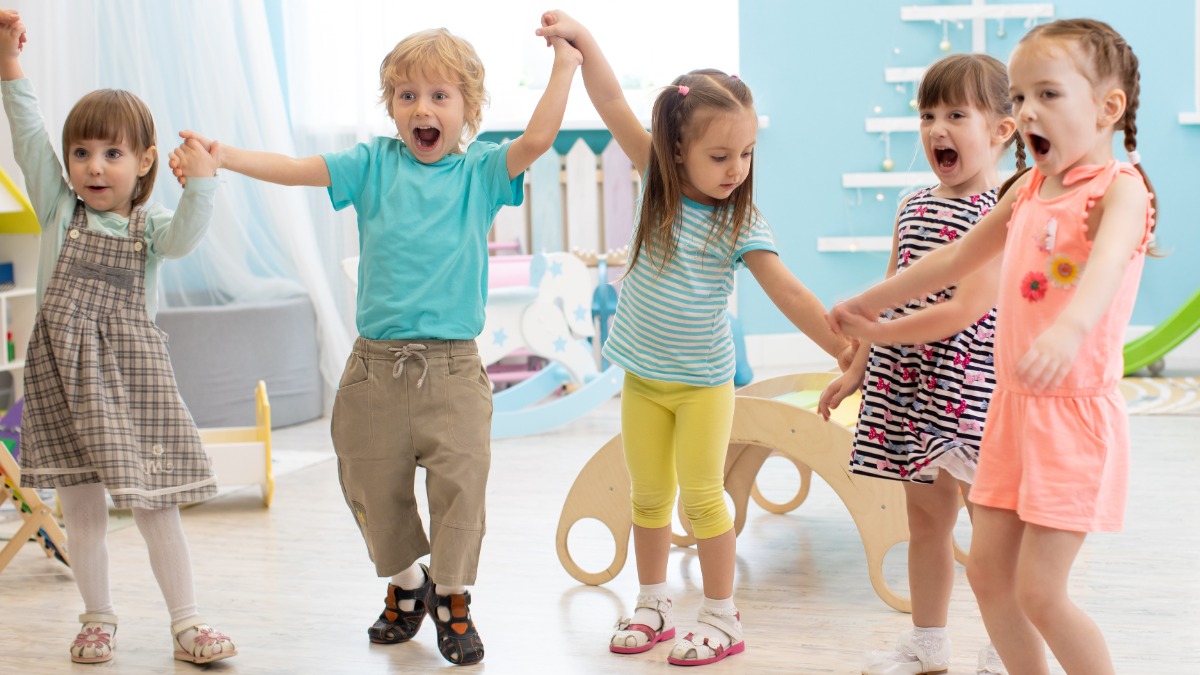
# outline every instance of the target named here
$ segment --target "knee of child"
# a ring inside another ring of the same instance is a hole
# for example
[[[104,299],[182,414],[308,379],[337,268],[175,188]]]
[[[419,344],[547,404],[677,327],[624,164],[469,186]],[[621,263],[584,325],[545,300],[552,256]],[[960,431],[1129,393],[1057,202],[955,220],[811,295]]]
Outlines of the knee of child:
[[[685,498],[684,505],[684,512],[698,538],[707,538],[721,534],[728,530],[731,524],[731,518],[723,498],[690,501]]]
[[[674,499],[648,498],[639,499],[636,495],[632,502],[633,517],[634,523],[641,527],[654,528],[663,527],[671,524],[674,505]]]
[[[1028,579],[1018,578],[1016,586],[1016,595],[1017,601],[1023,612],[1036,627],[1054,623],[1062,602],[1065,598],[1061,592],[1036,579]]]

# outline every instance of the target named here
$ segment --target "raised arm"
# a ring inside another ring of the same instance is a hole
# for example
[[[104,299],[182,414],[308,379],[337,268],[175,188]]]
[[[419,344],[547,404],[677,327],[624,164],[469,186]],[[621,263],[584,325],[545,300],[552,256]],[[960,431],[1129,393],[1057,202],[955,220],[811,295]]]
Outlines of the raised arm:
[[[626,99],[614,72],[590,32],[580,23],[559,9],[542,14],[542,27],[536,34],[546,37],[562,37],[579,50],[583,57],[582,72],[584,84],[593,105],[618,144],[641,175],[648,169],[652,137],[636,116]]]
[[[580,66],[582,59],[581,53],[561,38],[550,39],[555,52],[555,61],[548,84],[524,132],[509,145],[506,158],[510,180],[524,171],[540,156],[550,149],[561,127],[571,83],[576,69]]]
[[[297,158],[275,153],[246,150],[212,141],[190,130],[179,132],[185,143],[193,139],[199,142],[212,156],[220,167],[260,180],[283,185],[298,186],[330,187],[331,181],[325,160],[320,156]],[[185,166],[186,159],[176,151],[171,153],[169,164],[174,174],[182,183],[186,177]]]
[[[16,10],[0,9],[0,79],[7,80],[21,79],[25,77],[19,61],[19,56],[26,41],[26,28]]]
[[[1017,376],[1035,391],[1056,386],[1069,372],[1085,338],[1111,305],[1122,283],[1126,269],[1145,234],[1147,190],[1141,178],[1120,174],[1099,202],[1100,218],[1092,248],[1085,269],[1073,298],[1051,326],[1037,338],[1017,366]]]
[[[771,300],[779,309],[798,329],[815,342],[827,353],[838,359],[847,345],[846,340],[834,334],[824,318],[825,308],[811,291],[800,282],[787,268],[776,253],[766,250],[753,250],[745,253],[743,259],[755,278]]]

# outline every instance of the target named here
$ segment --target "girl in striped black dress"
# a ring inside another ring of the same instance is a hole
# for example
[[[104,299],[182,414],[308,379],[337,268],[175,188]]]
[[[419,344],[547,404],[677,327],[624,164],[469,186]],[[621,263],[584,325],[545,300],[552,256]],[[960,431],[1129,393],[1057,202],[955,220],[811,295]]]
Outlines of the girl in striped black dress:
[[[957,519],[959,491],[966,495],[974,476],[989,399],[994,388],[993,343],[999,260],[958,284],[884,312],[901,344],[862,345],[851,367],[824,391],[819,407],[823,415],[861,385],[863,392],[850,468],[853,473],[904,482],[910,532],[909,569],[914,629],[904,634],[893,651],[873,654],[862,673],[884,675],[944,672],[950,662],[950,644],[945,627],[953,579],[952,531]],[[1005,66],[989,56],[958,54],[940,60],[927,70],[918,92],[922,145],[940,184],[912,193],[900,206],[888,276],[904,272],[922,256],[965,235],[996,204],[997,162],[1015,135]],[[978,673],[1003,673],[1003,668],[990,645],[980,652]],[[963,327],[960,310],[978,319]],[[1018,165],[1023,165],[1024,153],[1018,144]]]

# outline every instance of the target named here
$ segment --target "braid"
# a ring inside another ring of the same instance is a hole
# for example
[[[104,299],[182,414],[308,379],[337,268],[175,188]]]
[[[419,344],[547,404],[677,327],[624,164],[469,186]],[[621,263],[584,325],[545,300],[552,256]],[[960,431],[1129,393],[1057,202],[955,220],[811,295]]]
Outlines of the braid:
[[[1019,133],[1014,133],[1015,143],[1015,152],[1016,168],[1018,172],[1026,168],[1026,159],[1025,144]]]

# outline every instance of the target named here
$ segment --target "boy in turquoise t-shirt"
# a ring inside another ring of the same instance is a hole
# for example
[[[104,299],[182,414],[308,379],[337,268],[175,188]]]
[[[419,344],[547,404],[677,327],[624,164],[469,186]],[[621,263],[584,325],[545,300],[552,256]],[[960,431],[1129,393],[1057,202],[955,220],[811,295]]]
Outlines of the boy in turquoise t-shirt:
[[[548,85],[523,135],[503,145],[467,140],[477,132],[485,98],[483,66],[470,44],[442,29],[419,32],[402,40],[381,63],[381,99],[396,124],[399,137],[375,139],[340,152],[301,159],[225,146],[185,130],[185,143],[203,143],[224,168],[276,184],[326,186],[335,210],[352,204],[357,211],[360,242],[356,321],[359,334],[339,385],[331,425],[343,491],[380,576],[391,576],[383,613],[368,631],[372,643],[399,643],[413,638],[427,612],[437,627],[439,652],[452,663],[467,664],[481,661],[485,652],[469,612],[470,594],[465,587],[474,583],[484,528],[484,499],[490,456],[491,387],[473,339],[482,332],[487,291],[487,234],[500,207],[522,203],[522,173],[552,145],[562,120],[571,80],[583,57],[562,39],[554,39],[555,61]],[[416,467],[426,468],[430,518],[429,539],[425,537],[413,491]],[[181,176],[185,160],[173,154],[171,166]],[[431,552],[429,568],[415,561]]]

